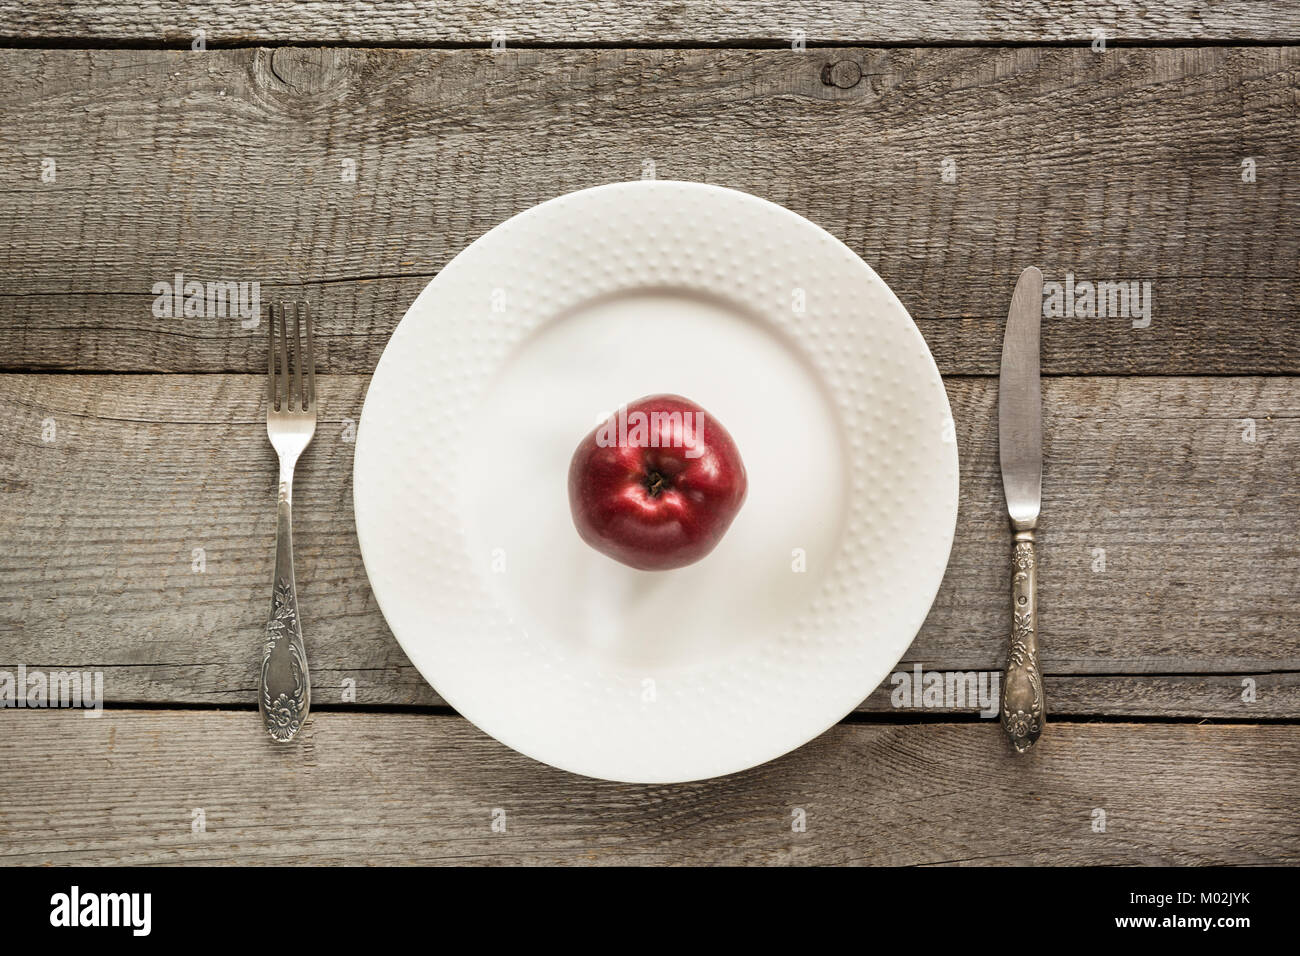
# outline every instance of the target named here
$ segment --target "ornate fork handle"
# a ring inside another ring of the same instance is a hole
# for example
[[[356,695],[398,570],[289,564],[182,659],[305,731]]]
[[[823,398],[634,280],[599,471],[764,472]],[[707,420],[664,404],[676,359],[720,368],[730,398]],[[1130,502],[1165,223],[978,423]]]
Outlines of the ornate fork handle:
[[[1013,625],[1002,696],[1002,724],[1017,751],[1023,753],[1041,736],[1045,721],[1045,704],[1042,676],[1038,659],[1036,595],[1036,560],[1034,530],[1015,531],[1012,564],[1012,599]]]
[[[297,608],[292,545],[292,471],[281,478],[277,514],[276,553],[271,614],[267,626],[261,673],[259,704],[265,727],[272,738],[283,743],[293,739],[307,718],[310,705],[310,683],[304,643]]]

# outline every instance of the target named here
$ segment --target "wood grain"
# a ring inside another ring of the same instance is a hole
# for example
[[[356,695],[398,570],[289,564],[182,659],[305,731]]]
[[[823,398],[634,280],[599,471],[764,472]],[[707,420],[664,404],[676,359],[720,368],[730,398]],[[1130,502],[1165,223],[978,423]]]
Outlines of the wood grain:
[[[1294,157],[1300,126],[1300,6],[1280,2],[1042,3],[1032,0],[573,3],[223,0],[197,8],[130,0],[0,1],[0,46],[31,46],[0,58],[0,400],[0,669],[103,671],[108,708],[97,720],[70,711],[0,710],[0,863],[1117,864],[1300,864],[1300,632],[1293,621],[1300,596],[1300,377],[1300,362]],[[659,176],[729,185],[775,200],[825,226],[873,265],[915,316],[948,382],[962,460],[962,508],[949,572],[929,618],[898,671],[1000,671],[1005,652],[1007,536],[997,473],[995,380],[1006,304],[1018,270],[1033,261],[1052,279],[1151,281],[1156,302],[1148,328],[1125,317],[1048,319],[1043,333],[1047,451],[1041,593],[1050,729],[1029,759],[1013,756],[995,720],[974,720],[979,702],[901,708],[888,680],[845,722],[789,756],[735,776],[680,786],[634,787],[578,778],[518,756],[450,712],[395,644],[369,591],[352,524],[350,440],[370,372],[406,306],[461,248],[505,218],[570,189],[639,177],[647,160]],[[259,405],[263,334],[230,317],[156,317],[152,286],[175,277],[260,282],[262,299],[307,296],[318,305],[324,422],[298,474],[297,556],[317,705],[299,746],[277,749],[260,734],[253,697],[273,533],[274,464]],[[37,371],[217,374],[44,375]],[[1087,48],[1097,27],[1108,37],[1105,53]]]
[[[197,52],[156,50],[18,50],[0,60],[0,215],[8,229],[0,254],[0,370],[254,372],[262,365],[261,336],[229,318],[158,318],[151,313],[153,284],[174,278],[260,282],[264,298],[303,292],[319,304],[321,369],[330,373],[370,372],[398,319],[420,288],[475,236],[540,201],[577,188],[638,177],[649,159],[659,176],[736,186],[781,203],[829,229],[872,264],[914,314],[944,374],[995,374],[1010,289],[1023,265],[1036,262],[1050,279],[1149,280],[1155,300],[1150,326],[1134,329],[1131,318],[1059,317],[1045,327],[1043,365],[1046,374],[1267,374],[1300,372],[1300,320],[1295,309],[1300,181],[1286,173],[1300,130],[1295,89],[1300,49],[1259,47],[1175,49],[999,48],[780,50],[369,50],[292,48]],[[342,182],[344,159],[356,161],[357,181]],[[1243,159],[1256,162],[1256,182],[1243,182]],[[942,183],[942,163],[955,161],[956,182]],[[56,180],[40,180],[45,159],[56,162]]]
[[[260,735],[255,712],[107,712],[95,721],[67,711],[0,712],[0,759],[7,770],[0,791],[0,860],[7,864],[290,864],[522,863],[537,864],[1251,864],[1300,862],[1300,729],[1292,726],[1053,724],[1029,758],[1013,756],[996,723],[887,726],[840,725],[787,757],[737,775],[698,783],[660,786],[620,785],[575,776],[525,759],[452,716],[314,714],[297,746],[278,748]],[[806,832],[792,831],[795,810],[805,811]],[[492,831],[493,813],[504,814],[505,832]],[[194,832],[195,810],[203,811],[204,832]],[[1097,810],[1104,811],[1105,832],[1094,831]]]
[[[494,31],[501,30],[508,44],[723,44],[790,43],[795,29],[802,29],[809,42],[1071,42],[1087,46],[1095,29],[1103,29],[1113,45],[1156,40],[1294,40],[1300,37],[1300,17],[1290,3],[1224,0],[1208,5],[1188,0],[1100,5],[1079,0],[1058,0],[1049,5],[1033,0],[885,0],[868,4],[843,0],[820,0],[793,5],[777,0],[687,0],[670,4],[649,0],[596,4],[570,0],[534,5],[502,0],[440,0],[436,3],[382,2],[277,3],[273,0],[226,0],[171,15],[151,0],[65,0],[54,5],[5,0],[0,3],[0,38],[154,42],[190,45],[198,29],[205,30],[208,44],[287,42],[414,45],[489,44]]]
[[[1300,633],[1293,624],[1300,593],[1300,489],[1294,479],[1300,451],[1300,378],[1117,378],[1045,379],[1045,469],[1040,588],[1045,667],[1056,714],[1195,715],[1258,719],[1300,716]],[[0,641],[0,667],[103,669],[109,701],[241,704],[252,699],[273,542],[275,460],[265,436],[260,376],[0,375]],[[295,530],[298,580],[318,703],[339,703],[344,679],[354,680],[359,704],[433,704],[439,702],[389,634],[365,577],[353,526],[350,483],[353,447],[344,418],[359,419],[367,378],[328,375],[319,381],[323,421],[297,472]],[[951,377],[947,382],[957,427],[963,486],[957,535],[943,588],[905,663],[932,669],[999,670],[1005,655],[1007,530],[997,465],[995,380]],[[887,687],[864,704],[865,711],[892,710]],[[1246,679],[1255,681],[1255,701],[1242,700]],[[203,548],[203,573],[193,572],[195,548]],[[54,421],[54,441],[41,440],[46,420]]]

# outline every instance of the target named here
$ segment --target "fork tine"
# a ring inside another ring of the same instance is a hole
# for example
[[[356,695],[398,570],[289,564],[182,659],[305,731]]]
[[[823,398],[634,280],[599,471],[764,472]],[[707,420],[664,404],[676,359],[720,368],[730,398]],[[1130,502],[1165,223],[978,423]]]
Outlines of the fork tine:
[[[314,410],[316,403],[314,384],[313,324],[309,305],[305,300],[302,304],[305,319],[306,333],[306,344],[305,363],[307,378],[306,407],[310,410]]]
[[[280,410],[287,411],[292,411],[292,393],[290,389],[288,325],[286,311],[286,304],[282,301],[279,307],[281,331],[278,337],[280,344],[280,357],[281,367],[283,402]]]
[[[269,331],[268,352],[268,411],[274,411],[277,399],[276,390],[276,351],[275,320],[276,316],[274,304],[268,304],[268,327]]]
[[[301,334],[301,302],[296,300],[293,304],[292,357],[293,378],[291,385],[291,394],[295,410],[301,410],[305,408],[305,402],[303,398],[303,354]]]

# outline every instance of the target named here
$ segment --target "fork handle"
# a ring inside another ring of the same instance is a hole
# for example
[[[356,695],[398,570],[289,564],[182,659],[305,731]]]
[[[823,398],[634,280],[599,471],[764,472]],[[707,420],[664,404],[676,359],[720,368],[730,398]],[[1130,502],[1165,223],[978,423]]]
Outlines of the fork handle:
[[[1042,676],[1038,659],[1036,591],[1037,566],[1034,530],[1017,530],[1016,534],[1012,560],[1012,627],[1008,660],[1002,693],[1002,724],[1016,750],[1025,753],[1040,737],[1045,723],[1045,705]]]
[[[306,721],[310,706],[310,683],[304,644],[297,607],[292,544],[292,471],[285,475],[282,470],[278,497],[275,564],[271,613],[266,630],[264,651],[260,675],[259,706],[266,730],[275,741],[287,742],[293,739]]]

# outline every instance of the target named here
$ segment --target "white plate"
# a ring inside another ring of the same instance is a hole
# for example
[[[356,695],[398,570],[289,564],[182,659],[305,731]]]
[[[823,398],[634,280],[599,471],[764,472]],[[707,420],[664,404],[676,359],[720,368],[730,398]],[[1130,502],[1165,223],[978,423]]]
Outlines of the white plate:
[[[452,260],[411,305],[382,355],[366,398],[356,447],[354,489],[358,535],[370,582],[390,627],[412,662],[450,704],[484,731],[528,756],[579,774],[630,782],[680,782],[735,772],[777,757],[817,736],[857,706],[891,671],[921,626],[945,572],[958,510],[958,462],[946,392],[925,343],[900,301],[862,260],[825,230],[783,208],[739,191],[682,182],[629,182],[588,189],[545,202],[496,227]],[[684,395],[714,414],[734,437],[749,473],[749,498],[719,547],[696,566],[658,574],[625,568],[584,545],[571,524],[566,489],[568,461],[582,437],[618,405],[658,391]]]

